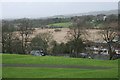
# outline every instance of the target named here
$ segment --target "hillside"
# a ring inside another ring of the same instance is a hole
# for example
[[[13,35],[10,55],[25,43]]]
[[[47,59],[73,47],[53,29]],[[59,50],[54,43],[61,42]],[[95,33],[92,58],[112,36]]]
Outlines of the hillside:
[[[26,55],[12,54],[2,54],[3,64],[47,64],[62,65],[75,65],[90,66],[105,67],[116,67],[117,69],[118,65],[118,60],[99,60],[89,59],[77,58],[63,57],[48,56],[40,56]]]
[[[35,28],[34,34],[31,36],[33,37],[38,34],[41,33],[50,32],[48,31],[52,32],[53,38],[55,40],[59,43],[64,42],[64,44],[67,40],[65,37],[67,36],[67,32],[71,30],[68,28],[60,28],[61,31],[57,32],[53,31],[56,29],[47,29]],[[98,31],[99,31],[101,30],[93,29],[86,29],[86,31],[87,31],[89,35],[83,36],[82,37],[87,39],[91,41],[97,40],[101,39],[100,40],[102,39],[100,35],[98,35]]]
[[[40,33],[44,33],[51,32],[53,36],[53,40],[57,41],[57,43],[63,43],[61,42],[66,43],[68,41],[66,37],[68,32],[70,31],[70,29],[66,27],[64,28],[57,28],[61,31],[56,31],[58,32],[54,31],[57,29],[47,29],[35,28],[34,32],[33,33],[30,37],[33,38],[38,34]],[[88,35],[82,35],[81,37],[90,41],[101,40],[102,40],[102,39],[101,35],[98,35],[98,32],[101,30],[95,29],[86,29],[86,33],[87,31]],[[14,32],[14,36],[19,36],[21,35],[17,32]]]

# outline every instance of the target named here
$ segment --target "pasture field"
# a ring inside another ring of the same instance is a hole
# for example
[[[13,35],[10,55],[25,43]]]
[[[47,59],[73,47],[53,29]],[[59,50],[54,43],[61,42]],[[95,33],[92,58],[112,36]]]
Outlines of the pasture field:
[[[57,26],[68,27],[72,25],[71,23],[67,22],[63,23],[58,23],[46,25],[49,27],[52,26]]]

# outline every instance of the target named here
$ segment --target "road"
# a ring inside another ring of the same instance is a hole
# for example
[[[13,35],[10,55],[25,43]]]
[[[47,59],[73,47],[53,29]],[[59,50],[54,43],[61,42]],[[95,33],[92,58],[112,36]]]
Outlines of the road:
[[[68,68],[81,69],[113,69],[113,67],[99,67],[87,66],[73,65],[55,65],[41,64],[0,64],[0,67],[38,67],[51,68]]]

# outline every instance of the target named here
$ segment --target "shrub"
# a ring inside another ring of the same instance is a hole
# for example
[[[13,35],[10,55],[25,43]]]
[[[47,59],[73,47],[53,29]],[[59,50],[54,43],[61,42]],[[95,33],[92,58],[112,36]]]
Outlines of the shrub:
[[[53,30],[56,32],[60,32],[62,30],[58,29]]]

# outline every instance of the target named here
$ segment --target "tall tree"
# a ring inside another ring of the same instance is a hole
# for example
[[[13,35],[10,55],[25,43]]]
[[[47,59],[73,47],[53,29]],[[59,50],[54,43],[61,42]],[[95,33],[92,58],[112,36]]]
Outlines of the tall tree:
[[[21,35],[22,42],[20,43],[22,43],[22,47],[23,53],[28,53],[28,49],[27,51],[28,47],[28,43],[30,42],[30,38],[31,34],[33,34],[34,29],[33,28],[32,22],[28,19],[24,19],[26,18],[22,19],[21,20],[19,26],[19,31]]]
[[[13,25],[6,23],[7,24],[3,24],[2,29],[2,33],[3,31],[2,36],[2,41],[3,53],[7,52],[8,53],[12,53],[12,44],[13,40],[12,42],[13,36],[13,32],[15,31],[15,27]]]
[[[39,49],[37,50],[42,49],[43,51],[47,51],[47,50],[50,46],[50,44],[52,40],[53,37],[51,33],[49,32],[45,33],[40,33],[34,37],[31,41],[31,46],[33,46],[33,49]]]
[[[79,55],[80,51],[81,53],[84,48],[84,46],[82,38],[81,39],[82,34],[86,33],[85,32],[84,28],[86,25],[86,23],[84,19],[80,19],[74,22],[76,23],[74,24],[73,25],[69,32],[68,33],[67,38],[69,41],[68,42],[70,43],[70,47],[72,50],[72,54],[74,57],[78,57],[78,53]]]
[[[110,59],[109,57],[110,61],[115,54],[115,50],[113,53],[112,49],[112,45],[114,42],[113,41],[118,35],[118,29],[117,31],[118,27],[117,29],[118,25],[117,21],[111,21],[113,22],[105,21],[104,24],[103,29],[99,32],[101,35],[104,41],[105,40],[107,42],[108,48],[108,54],[110,55]],[[113,47],[114,49],[114,46]]]

